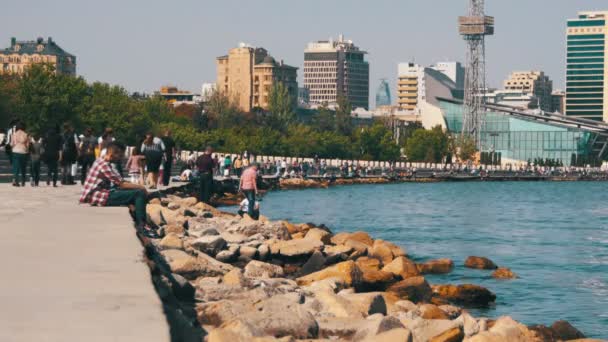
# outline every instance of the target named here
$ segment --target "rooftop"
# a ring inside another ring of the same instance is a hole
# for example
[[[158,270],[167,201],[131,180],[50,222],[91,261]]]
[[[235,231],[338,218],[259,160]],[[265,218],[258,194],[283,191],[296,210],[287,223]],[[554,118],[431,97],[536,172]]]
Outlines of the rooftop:
[[[304,51],[308,53],[315,52],[334,52],[339,51],[356,52],[364,54],[368,52],[361,50],[354,44],[352,40],[345,40],[343,35],[340,34],[337,41],[332,38],[328,40],[322,40],[314,42],[309,43]]]
[[[0,49],[0,53],[7,54],[26,54],[30,55],[34,54],[49,55],[59,56],[74,57],[74,56],[68,53],[56,44],[50,36],[46,41],[41,37],[34,41],[18,41],[13,37],[11,40],[11,47],[1,50]]]

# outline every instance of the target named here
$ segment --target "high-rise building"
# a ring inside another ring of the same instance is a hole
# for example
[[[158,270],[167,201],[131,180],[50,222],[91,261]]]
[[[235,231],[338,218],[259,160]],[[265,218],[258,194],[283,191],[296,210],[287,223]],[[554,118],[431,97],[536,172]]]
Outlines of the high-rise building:
[[[567,27],[567,56],[566,101],[565,115],[608,122],[608,72],[607,63],[608,45],[607,41],[608,29],[608,11],[602,12],[579,12],[578,18],[568,20]]]
[[[13,36],[10,47],[0,51],[0,74],[21,74],[33,64],[48,64],[53,66],[56,73],[72,75],[76,75],[76,57],[68,53],[56,44],[50,36],[46,41],[42,38],[32,41],[18,41]]]
[[[552,112],[552,100],[551,96],[553,89],[553,83],[545,73],[541,71],[523,71],[519,72],[513,72],[503,84],[506,91],[518,91],[524,94],[529,94],[534,96],[539,102],[538,106],[542,111]]]
[[[311,104],[329,104],[336,103],[339,96],[343,96],[347,98],[353,108],[360,107],[369,109],[369,65],[365,58],[366,52],[361,50],[350,40],[345,40],[341,34],[336,42],[332,39],[325,41],[319,41],[308,44],[304,54],[304,87],[309,90]]]
[[[400,63],[398,66],[398,86],[397,91],[398,105],[401,109],[414,112],[419,112],[423,103],[429,103],[438,106],[437,97],[452,99],[457,91],[456,83],[449,77],[445,74],[431,67],[426,67],[413,63]]]
[[[391,105],[391,101],[390,90],[388,83],[385,79],[382,79],[376,93],[376,107],[386,106],[390,106]]]
[[[295,107],[298,97],[297,74],[297,68],[283,63],[283,61],[277,62],[264,48],[255,48],[242,43],[238,47],[231,49],[227,55],[216,58],[217,70],[217,90],[222,92],[236,100],[240,109],[247,112],[256,107],[267,109],[272,88],[278,81],[286,87]]]

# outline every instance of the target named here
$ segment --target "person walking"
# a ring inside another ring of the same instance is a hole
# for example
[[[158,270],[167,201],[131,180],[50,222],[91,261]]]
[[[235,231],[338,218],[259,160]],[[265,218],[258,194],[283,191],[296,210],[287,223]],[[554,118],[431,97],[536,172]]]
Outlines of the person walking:
[[[86,128],[84,135],[79,145],[79,156],[81,167],[81,183],[83,186],[87,175],[87,172],[94,162],[96,158],[95,155],[95,151],[98,145],[98,141],[92,134],[92,128]]]
[[[163,173],[162,182],[164,186],[168,186],[170,181],[171,176],[171,172],[175,154],[176,156],[176,146],[175,142],[171,136],[171,131],[167,129],[164,133],[164,136],[162,137],[162,141],[164,145],[164,152]]]
[[[25,186],[26,178],[26,173],[27,159],[29,151],[30,138],[25,131],[25,125],[20,122],[16,124],[15,129],[11,136],[11,142],[10,144],[12,152],[13,181],[13,186],[19,187],[20,186]],[[21,175],[21,182],[19,182],[19,175]]]
[[[42,158],[44,162],[47,166],[48,172],[47,185],[50,185],[51,179],[53,184],[53,188],[57,186],[58,174],[58,164],[61,157],[62,137],[58,132],[58,128],[51,128],[47,133],[43,140],[43,151]]]
[[[130,178],[130,182],[136,184],[145,185],[143,177],[144,173],[145,163],[145,156],[142,155],[139,147],[135,146],[132,152],[127,161],[126,166]]]
[[[30,168],[30,172],[32,180],[32,186],[39,186],[40,175],[41,165],[41,157],[43,149],[42,145],[42,141],[40,135],[36,134],[30,144],[30,157],[31,161]]]
[[[233,164],[234,169],[237,177],[240,177],[242,173],[243,163],[242,165],[242,160],[240,156],[236,156],[234,161]]]
[[[256,196],[258,192],[257,185],[257,164],[254,163],[244,171],[240,179],[239,188],[239,192],[243,192],[250,205],[248,205],[248,215],[252,218],[254,218],[254,205],[256,202]]]
[[[146,225],[146,212],[147,198],[148,194],[144,186],[124,181],[122,178],[111,165],[112,162],[120,162],[124,156],[124,150],[119,144],[111,143],[106,146],[106,152],[103,157],[98,158],[91,167],[86,179],[80,199],[80,203],[87,203],[93,206],[128,206],[133,215],[138,231],[150,237],[157,237],[154,231]]]
[[[21,121],[14,119],[9,123],[9,127],[6,132],[5,141],[6,141],[5,146],[5,152],[9,160],[9,163],[12,165],[13,160],[12,155],[12,148],[11,144],[12,140],[12,136],[16,129],[16,125]]]
[[[202,155],[198,157],[196,164],[199,172],[199,200],[205,203],[209,203],[213,186],[213,179],[214,169],[216,165],[214,160],[212,156],[214,150],[210,147],[207,147]]]
[[[223,164],[223,166],[224,170],[222,175],[227,177],[230,176],[231,165],[232,163],[231,156],[227,154],[224,159]]]
[[[76,184],[72,176],[72,165],[77,161],[78,155],[77,147],[79,143],[78,138],[74,132],[72,126],[68,123],[63,126],[64,130],[62,140],[62,154],[60,160],[61,169],[62,177],[62,185],[72,185]]]
[[[144,155],[146,160],[147,182],[150,189],[156,189],[158,182],[158,175],[163,158],[165,147],[162,140],[156,137],[151,133],[147,133],[145,138],[141,146],[141,151]]]

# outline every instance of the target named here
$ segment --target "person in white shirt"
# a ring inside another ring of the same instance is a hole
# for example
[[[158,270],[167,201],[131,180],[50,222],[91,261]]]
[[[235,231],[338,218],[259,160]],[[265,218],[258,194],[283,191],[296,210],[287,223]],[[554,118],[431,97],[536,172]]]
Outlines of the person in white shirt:
[[[249,201],[246,197],[239,205],[239,209],[237,213],[243,218],[244,214],[248,212],[249,205]],[[253,212],[253,219],[257,220],[259,219],[260,211],[260,202],[255,200],[255,204]]]

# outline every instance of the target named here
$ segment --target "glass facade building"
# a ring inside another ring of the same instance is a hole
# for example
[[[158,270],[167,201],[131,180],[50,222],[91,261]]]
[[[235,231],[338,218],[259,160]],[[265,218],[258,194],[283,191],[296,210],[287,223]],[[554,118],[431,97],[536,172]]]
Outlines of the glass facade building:
[[[565,113],[569,116],[608,122],[608,86],[607,82],[608,72],[606,65],[606,55],[608,51],[607,37],[608,33],[608,12],[580,12],[578,18],[568,20],[567,39],[567,47],[566,104]]]
[[[377,90],[376,95],[376,107],[385,106],[390,106],[391,104],[391,99],[389,86],[387,81],[385,80],[381,80],[381,82]]]
[[[482,152],[494,152],[501,153],[503,161],[509,160],[525,162],[532,161],[537,158],[559,160],[566,166],[572,165],[578,160],[588,160],[593,155],[591,146],[594,134],[580,130],[547,123],[543,123],[512,116],[505,113],[491,111],[486,113],[486,119],[481,134]],[[459,134],[462,130],[463,114],[463,105],[455,101],[439,99],[440,106],[448,131]]]

